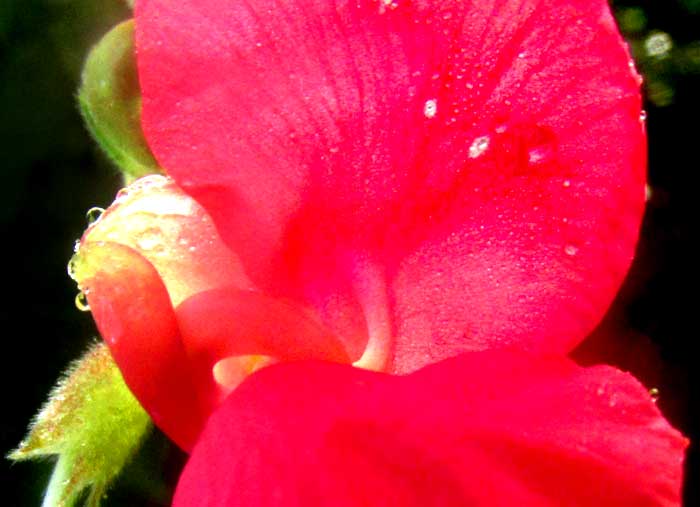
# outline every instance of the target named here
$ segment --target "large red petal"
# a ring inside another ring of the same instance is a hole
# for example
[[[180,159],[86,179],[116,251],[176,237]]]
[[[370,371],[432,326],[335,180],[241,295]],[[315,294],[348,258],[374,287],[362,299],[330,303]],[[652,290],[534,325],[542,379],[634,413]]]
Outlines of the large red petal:
[[[85,292],[99,330],[121,371],[125,381],[157,425],[184,450],[190,450],[208,415],[198,397],[195,377],[189,367],[174,311],[167,291],[155,268],[137,252],[126,246],[107,242],[86,242],[81,245],[79,265],[76,273],[81,287]]]
[[[605,0],[542,1],[380,0],[247,0],[140,0],[136,10],[136,32],[145,134],[158,160],[180,185],[207,208],[226,242],[239,254],[247,273],[260,289],[316,307],[322,320],[338,334],[360,343],[396,336],[393,370],[403,372],[462,350],[509,344],[556,352],[569,350],[593,328],[610,302],[632,258],[643,205],[644,137],[640,113],[639,83]]]
[[[683,454],[687,441],[666,423],[643,386],[628,375],[608,367],[580,368],[562,358],[541,359],[505,352],[470,353],[427,368],[407,377],[393,377],[340,365],[317,363],[282,364],[259,371],[242,384],[210,419],[179,481],[174,507],[372,506],[531,506],[630,507],[679,505]]]

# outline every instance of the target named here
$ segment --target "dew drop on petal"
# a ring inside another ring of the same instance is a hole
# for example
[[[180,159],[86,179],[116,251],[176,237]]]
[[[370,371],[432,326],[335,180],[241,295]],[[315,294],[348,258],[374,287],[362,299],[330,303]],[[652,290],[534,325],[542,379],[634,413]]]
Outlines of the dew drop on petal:
[[[117,192],[115,199],[115,203],[122,200],[126,199],[129,195],[130,191],[128,187],[124,187]]]
[[[578,248],[575,246],[571,244],[567,244],[564,249],[566,255],[571,256],[575,256],[578,252]]]
[[[646,110],[641,110],[640,114],[640,118],[639,116],[641,122],[645,122],[647,118],[647,114]]]
[[[523,136],[523,141],[527,147],[527,163],[533,165],[540,165],[548,164],[552,159],[556,157],[557,147],[557,141],[553,132],[547,127],[535,125],[521,131],[519,135]]]
[[[652,187],[648,184],[646,184],[644,190],[645,203],[646,202],[652,201],[651,200],[653,196],[653,191]]]
[[[571,184],[570,180],[564,180],[563,184],[562,182],[563,187],[568,188],[572,185]]]
[[[95,224],[101,217],[105,210],[104,208],[98,207],[91,207],[86,213],[86,219],[88,226]]]
[[[386,9],[390,9],[392,10],[397,8],[398,4],[393,1],[395,0],[378,0],[378,12],[381,16],[383,14],[388,10]]]
[[[90,307],[87,298],[86,294],[81,290],[75,297],[75,305],[77,309],[81,311],[86,312],[90,311]]]
[[[528,152],[528,160],[529,162],[534,164],[542,162],[546,157],[546,153],[544,150],[538,149],[533,149]]]
[[[472,143],[469,149],[469,158],[476,158],[482,155],[486,151],[488,147],[491,139],[487,136],[480,136],[475,139]]]
[[[78,256],[76,252],[70,259],[67,265],[67,271],[68,275],[72,280],[76,281],[76,271],[78,260]]]
[[[150,227],[137,234],[135,239],[137,247],[144,252],[159,253],[164,250],[163,236],[163,232],[159,229],[155,227]]]
[[[424,116],[427,118],[432,118],[436,116],[437,110],[437,99],[430,99],[425,102],[423,110]]]
[[[649,390],[649,394],[653,402],[656,403],[658,400],[660,396],[660,393],[658,388],[652,388]]]

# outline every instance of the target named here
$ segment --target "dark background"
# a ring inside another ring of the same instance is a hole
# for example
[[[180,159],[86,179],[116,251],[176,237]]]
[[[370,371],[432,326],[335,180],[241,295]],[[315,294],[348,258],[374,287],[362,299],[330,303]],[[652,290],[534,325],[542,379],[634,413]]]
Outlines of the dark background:
[[[97,335],[89,314],[78,312],[73,303],[77,287],[65,274],[74,241],[86,227],[84,213],[90,206],[108,206],[120,184],[119,177],[90,139],[78,114],[75,98],[82,63],[91,45],[119,21],[129,17],[129,11],[120,0],[0,0],[0,219],[6,294],[0,309],[2,400],[0,453],[5,454],[21,441],[28,423],[67,364],[80,355]],[[699,257],[690,242],[697,233],[697,193],[694,174],[700,170],[700,0],[613,1],[621,28],[630,43],[638,66],[644,75],[649,138],[649,180],[652,191],[635,264],[599,335],[611,326],[624,330],[624,347],[606,351],[609,360],[660,387],[659,405],[673,424],[696,443],[698,439],[697,393],[690,390],[691,369],[700,363],[690,348],[696,337],[697,287],[693,260]],[[108,505],[167,505],[169,491],[183,458],[157,433],[111,493]],[[51,469],[51,462],[13,464],[0,459],[0,504],[11,506],[38,506]],[[700,505],[698,448],[694,442],[688,456],[684,505]],[[657,366],[650,374],[644,359],[654,355]]]

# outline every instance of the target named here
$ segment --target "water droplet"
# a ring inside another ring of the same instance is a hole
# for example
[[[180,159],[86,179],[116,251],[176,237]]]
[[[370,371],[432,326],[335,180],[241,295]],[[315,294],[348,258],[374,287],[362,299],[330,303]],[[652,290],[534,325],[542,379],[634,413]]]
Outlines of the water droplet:
[[[467,82],[465,86],[466,86],[466,88],[471,90],[472,88],[473,90],[474,86],[472,83],[468,82]]]
[[[640,115],[640,121],[642,122],[646,121],[647,117],[647,114],[646,110],[641,110]]]
[[[162,237],[163,235],[161,230],[155,227],[150,227],[137,234],[136,241],[138,248],[145,252],[151,252],[158,253],[164,250],[163,240]]]
[[[658,388],[652,388],[649,390],[649,394],[653,402],[656,403],[658,400],[660,396],[660,392]]]
[[[522,130],[523,140],[527,148],[528,163],[534,165],[542,165],[547,163],[555,156],[556,150],[556,138],[553,132],[547,127],[535,125]]]
[[[394,1],[394,0],[378,0],[378,11],[380,15],[385,13],[387,9],[394,9],[399,6]]]
[[[86,312],[90,311],[90,307],[87,298],[86,294],[81,290],[75,297],[75,305],[77,309],[81,311]]]
[[[67,265],[67,273],[70,278],[75,281],[76,281],[76,271],[77,265],[79,261],[79,257],[76,252],[70,259]]]
[[[565,246],[564,250],[566,254],[567,255],[571,256],[575,256],[578,252],[578,248],[571,244],[569,244]]]
[[[443,19],[446,20],[448,20],[452,18],[452,13],[450,12],[445,12],[443,15]]]
[[[105,209],[98,207],[91,207],[86,213],[86,219],[88,226],[95,224],[101,217],[105,210]]]
[[[438,73],[436,73],[431,76],[432,81],[433,80],[438,80],[440,78],[440,74]]]
[[[517,57],[520,59],[521,59],[525,58],[526,54],[526,52],[524,51],[519,53],[518,53]]]
[[[427,118],[432,118],[436,116],[437,110],[437,99],[430,99],[425,102],[423,110],[424,116]]]
[[[80,239],[76,239],[74,242],[73,248],[73,252],[76,253],[79,251],[81,243],[81,241]]]
[[[130,192],[130,188],[126,187],[121,189],[117,192],[115,199],[115,201],[119,201],[125,199],[129,196]]]
[[[563,187],[568,188],[572,185],[571,184],[570,180],[566,179],[568,180],[564,180],[563,184],[562,182]]]
[[[486,151],[488,147],[491,139],[487,136],[480,136],[475,139],[472,143],[469,149],[469,158],[476,158],[482,155]]]
[[[536,164],[541,162],[545,160],[547,156],[547,152],[542,149],[535,148],[528,151],[528,161],[531,163]]]

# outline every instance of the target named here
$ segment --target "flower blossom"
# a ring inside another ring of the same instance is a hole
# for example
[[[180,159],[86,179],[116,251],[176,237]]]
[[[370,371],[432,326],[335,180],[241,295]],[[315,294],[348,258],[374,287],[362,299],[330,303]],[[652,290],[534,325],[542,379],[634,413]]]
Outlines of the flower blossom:
[[[137,62],[143,100],[142,127],[152,152],[168,176],[150,176],[127,188],[81,240],[78,275],[98,325],[131,389],[161,428],[188,451],[201,434],[175,505],[234,505],[233,496],[247,492],[240,505],[322,505],[330,492],[341,491],[335,505],[363,505],[376,495],[405,494],[417,505],[445,504],[453,491],[458,505],[512,505],[591,505],[605,498],[610,505],[676,505],[684,440],[670,428],[635,381],[609,368],[581,370],[562,359],[596,326],[611,302],[632,260],[644,206],[645,142],[638,77],[605,1],[282,0],[275,2],[224,0],[139,0],[135,10]],[[366,482],[357,490],[348,480],[355,469]],[[440,482],[442,493],[429,493],[425,476]],[[649,485],[639,484],[646,469],[658,474]],[[287,459],[304,454],[298,472]],[[346,447],[361,434],[360,449]],[[392,374],[365,373],[348,365]],[[514,352],[476,352],[507,348]]]

